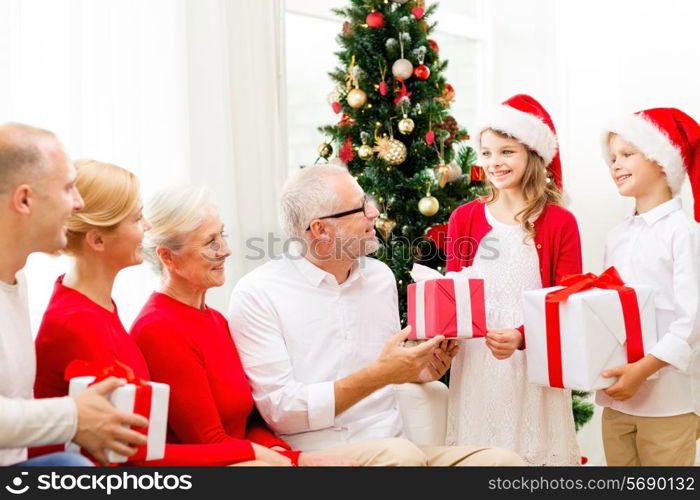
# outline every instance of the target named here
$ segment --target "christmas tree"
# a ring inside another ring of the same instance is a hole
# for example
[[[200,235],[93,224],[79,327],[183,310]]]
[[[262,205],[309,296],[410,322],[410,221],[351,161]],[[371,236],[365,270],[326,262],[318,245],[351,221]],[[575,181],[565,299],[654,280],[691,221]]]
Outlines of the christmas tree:
[[[396,278],[403,324],[406,320],[406,289],[411,280],[409,272],[415,262],[444,270],[444,244],[449,216],[458,206],[486,193],[483,170],[475,164],[476,153],[466,142],[468,134],[449,113],[456,92],[443,75],[448,63],[441,57],[438,42],[430,37],[436,26],[428,21],[438,6],[433,4],[426,8],[423,0],[349,0],[349,7],[334,10],[344,21],[342,33],[337,37],[341,48],[337,53],[340,65],[328,75],[337,84],[328,97],[328,103],[339,117],[339,123],[318,128],[327,138],[319,147],[320,158],[331,159],[335,145],[339,155],[330,162],[343,162],[365,191],[374,198],[382,212],[374,224],[382,242],[375,256],[390,266]],[[592,405],[584,400],[585,392],[574,395],[573,407],[577,428],[591,418]]]
[[[406,307],[406,288],[410,280],[409,271],[415,261],[441,270],[444,263],[443,248],[447,221],[453,209],[484,192],[483,171],[473,165],[477,155],[464,141],[468,139],[467,131],[459,126],[448,110],[456,92],[443,75],[448,63],[440,57],[438,43],[430,37],[436,24],[427,22],[438,4],[426,8],[422,0],[351,0],[348,7],[333,11],[345,20],[342,34],[337,38],[342,49],[336,53],[341,64],[329,75],[337,85],[327,99],[340,118],[339,123],[319,128],[328,139],[319,146],[319,156],[329,159],[335,142],[339,158],[378,205],[382,214],[374,224],[383,244],[375,256],[390,266],[396,277],[404,323]]]

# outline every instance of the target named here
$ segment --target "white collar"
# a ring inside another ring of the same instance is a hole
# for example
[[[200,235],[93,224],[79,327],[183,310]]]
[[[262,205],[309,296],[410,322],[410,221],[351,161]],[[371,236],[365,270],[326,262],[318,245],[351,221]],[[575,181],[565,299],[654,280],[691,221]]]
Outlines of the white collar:
[[[638,217],[645,222],[648,226],[652,226],[657,222],[669,214],[682,209],[681,198],[673,198],[640,215],[633,215],[631,218]]]

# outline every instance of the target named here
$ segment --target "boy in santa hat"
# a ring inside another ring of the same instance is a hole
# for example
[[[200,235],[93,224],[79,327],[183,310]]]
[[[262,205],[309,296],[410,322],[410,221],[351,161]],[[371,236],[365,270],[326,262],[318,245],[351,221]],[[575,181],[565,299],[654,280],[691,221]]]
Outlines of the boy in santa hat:
[[[700,324],[698,313],[700,298],[700,229],[697,223],[700,219],[700,125],[689,116],[675,108],[658,108],[641,111],[621,119],[603,133],[603,149],[613,179],[621,195],[635,197],[635,211],[610,233],[606,244],[605,267],[615,266],[625,282],[644,283],[654,287],[659,341],[642,360],[608,370],[602,376],[619,378],[612,386],[597,393],[596,402],[603,406],[603,441],[608,465],[622,466],[641,465],[645,466],[662,465],[690,466],[694,464],[700,421],[700,364],[697,354],[700,347]],[[694,222],[683,212],[679,195],[686,175],[690,178],[694,199]],[[658,378],[646,380],[657,371]]]

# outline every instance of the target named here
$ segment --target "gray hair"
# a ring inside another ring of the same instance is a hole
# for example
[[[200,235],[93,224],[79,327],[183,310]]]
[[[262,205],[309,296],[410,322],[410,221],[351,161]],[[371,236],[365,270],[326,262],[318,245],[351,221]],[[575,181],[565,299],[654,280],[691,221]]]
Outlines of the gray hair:
[[[314,218],[321,216],[326,212],[332,212],[338,204],[337,197],[326,180],[328,176],[349,175],[348,169],[339,166],[323,164],[310,166],[304,168],[288,179],[282,189],[281,199],[280,214],[282,228],[288,237],[303,239],[309,224]]]
[[[207,208],[213,206],[210,200],[210,193],[208,188],[184,185],[165,189],[153,196],[144,207],[144,216],[152,228],[144,235],[144,257],[150,263],[157,274],[162,274],[163,266],[156,252],[157,247],[164,247],[176,252],[181,249],[188,235],[204,222],[207,215]]]

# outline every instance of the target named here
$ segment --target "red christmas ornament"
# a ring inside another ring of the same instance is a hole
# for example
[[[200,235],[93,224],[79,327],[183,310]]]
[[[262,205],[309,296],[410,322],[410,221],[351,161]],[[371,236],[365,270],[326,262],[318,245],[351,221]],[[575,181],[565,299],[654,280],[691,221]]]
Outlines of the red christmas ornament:
[[[436,41],[431,39],[429,39],[428,42],[432,50],[439,54],[439,47]]]
[[[355,123],[355,119],[352,118],[345,114],[343,114],[338,124],[339,127],[347,127],[351,126]]]
[[[424,13],[424,9],[420,7],[414,7],[411,11],[415,18],[419,20],[423,17]]]
[[[424,80],[428,79],[430,75],[430,70],[426,65],[422,64],[419,64],[414,70],[414,76],[417,78]]]
[[[447,236],[448,224],[442,224],[431,227],[425,234],[425,237],[435,243],[439,250],[444,251],[446,243]]]
[[[339,152],[339,158],[346,164],[353,160],[354,156],[354,152],[352,146],[352,141],[351,136],[348,136],[343,146]]]
[[[432,145],[434,143],[435,137],[435,132],[431,130],[427,132],[425,136],[425,140],[428,145]]]
[[[384,24],[384,18],[382,12],[373,12],[368,14],[366,18],[366,23],[369,27],[376,28],[382,27]]]
[[[385,81],[381,81],[379,84],[379,93],[383,96],[385,96],[386,95],[388,91],[388,87]]]
[[[333,110],[335,114],[339,114],[342,108],[340,102],[336,101],[331,104]]]
[[[484,170],[481,166],[475,165],[473,165],[471,169],[470,176],[471,181],[475,182],[479,182],[484,181],[486,177],[485,174]]]

